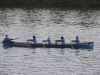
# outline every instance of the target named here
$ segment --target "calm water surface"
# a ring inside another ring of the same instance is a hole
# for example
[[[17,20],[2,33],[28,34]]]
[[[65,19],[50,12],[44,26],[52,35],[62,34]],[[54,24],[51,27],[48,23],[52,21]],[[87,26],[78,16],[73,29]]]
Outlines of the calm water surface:
[[[40,41],[47,38],[47,36],[51,36],[52,42],[55,42],[52,40],[59,39],[60,39],[60,36],[64,36],[66,40],[66,42],[70,42],[70,40],[75,39],[76,34],[77,35],[80,37],[80,41],[82,42],[87,41],[94,41],[94,48],[93,50],[81,49],[63,49],[57,48],[59,49],[51,48],[52,49],[44,48],[21,48],[15,47],[4,49],[2,46],[2,44],[0,44],[0,75],[100,75],[100,28],[100,10],[90,10],[80,9],[82,10],[76,9],[78,10],[73,9],[73,10],[68,9],[48,8],[50,9],[40,8],[32,8],[28,9],[24,8],[0,8],[0,42],[2,42],[3,37],[4,39],[5,34],[9,34],[11,38],[19,38],[19,39],[15,41],[25,41],[30,38],[32,38],[33,35],[36,35],[38,42],[42,42]]]

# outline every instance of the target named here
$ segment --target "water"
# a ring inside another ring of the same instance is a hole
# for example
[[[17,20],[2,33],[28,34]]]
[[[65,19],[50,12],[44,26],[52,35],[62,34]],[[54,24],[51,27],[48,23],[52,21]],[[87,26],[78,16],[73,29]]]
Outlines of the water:
[[[99,43],[100,35],[100,10],[78,9],[69,9],[49,8],[48,9],[42,8],[29,8],[31,9],[23,8],[0,8],[0,40],[1,42],[4,37],[6,33],[7,34],[12,38],[19,38],[19,39],[15,41],[25,41],[30,38],[34,35],[37,37],[38,42],[41,42],[41,40],[45,39],[49,36],[51,36],[52,42],[55,42],[52,40],[59,39],[60,39],[61,36],[64,36],[66,40],[66,42],[70,42],[70,40],[74,39],[77,34],[80,38],[81,43],[82,42],[87,41],[94,41],[94,48],[93,50],[85,49],[72,49],[68,48],[63,49],[57,48],[59,49],[51,48],[52,49],[44,48],[23,48],[15,47],[4,49],[2,46],[2,44],[0,44],[0,75],[100,75],[100,45],[99,47],[100,41]]]

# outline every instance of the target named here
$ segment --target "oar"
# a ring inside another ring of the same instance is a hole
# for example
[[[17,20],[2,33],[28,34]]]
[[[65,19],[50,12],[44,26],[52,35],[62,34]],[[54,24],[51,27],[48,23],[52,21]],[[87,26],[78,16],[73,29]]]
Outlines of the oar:
[[[54,40],[56,45],[57,45],[57,41],[55,40]]]
[[[14,38],[16,39],[12,39],[15,40],[20,38]]]
[[[44,47],[45,48],[46,48],[44,44],[45,43],[42,43]]]
[[[73,50],[73,45],[71,43],[72,48]]]
[[[1,41],[0,43],[2,43]]]
[[[45,47],[43,48],[46,48],[43,41],[41,41],[43,46]]]

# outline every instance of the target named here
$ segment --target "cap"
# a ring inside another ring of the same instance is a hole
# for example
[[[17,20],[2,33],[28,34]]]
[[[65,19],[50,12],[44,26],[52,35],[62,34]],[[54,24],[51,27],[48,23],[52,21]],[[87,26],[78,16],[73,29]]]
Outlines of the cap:
[[[49,35],[47,39],[50,39],[50,37]]]
[[[7,37],[9,35],[4,35]]]
[[[78,38],[80,37],[76,36],[77,39],[80,39]]]

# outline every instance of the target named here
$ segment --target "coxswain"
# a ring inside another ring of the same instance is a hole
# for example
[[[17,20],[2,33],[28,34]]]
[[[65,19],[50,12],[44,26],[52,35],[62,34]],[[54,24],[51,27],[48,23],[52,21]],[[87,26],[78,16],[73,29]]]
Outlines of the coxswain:
[[[5,35],[5,37],[3,41],[2,42],[2,43],[9,42],[14,42],[11,40],[15,40],[19,38],[12,39],[7,36],[9,35]]]

